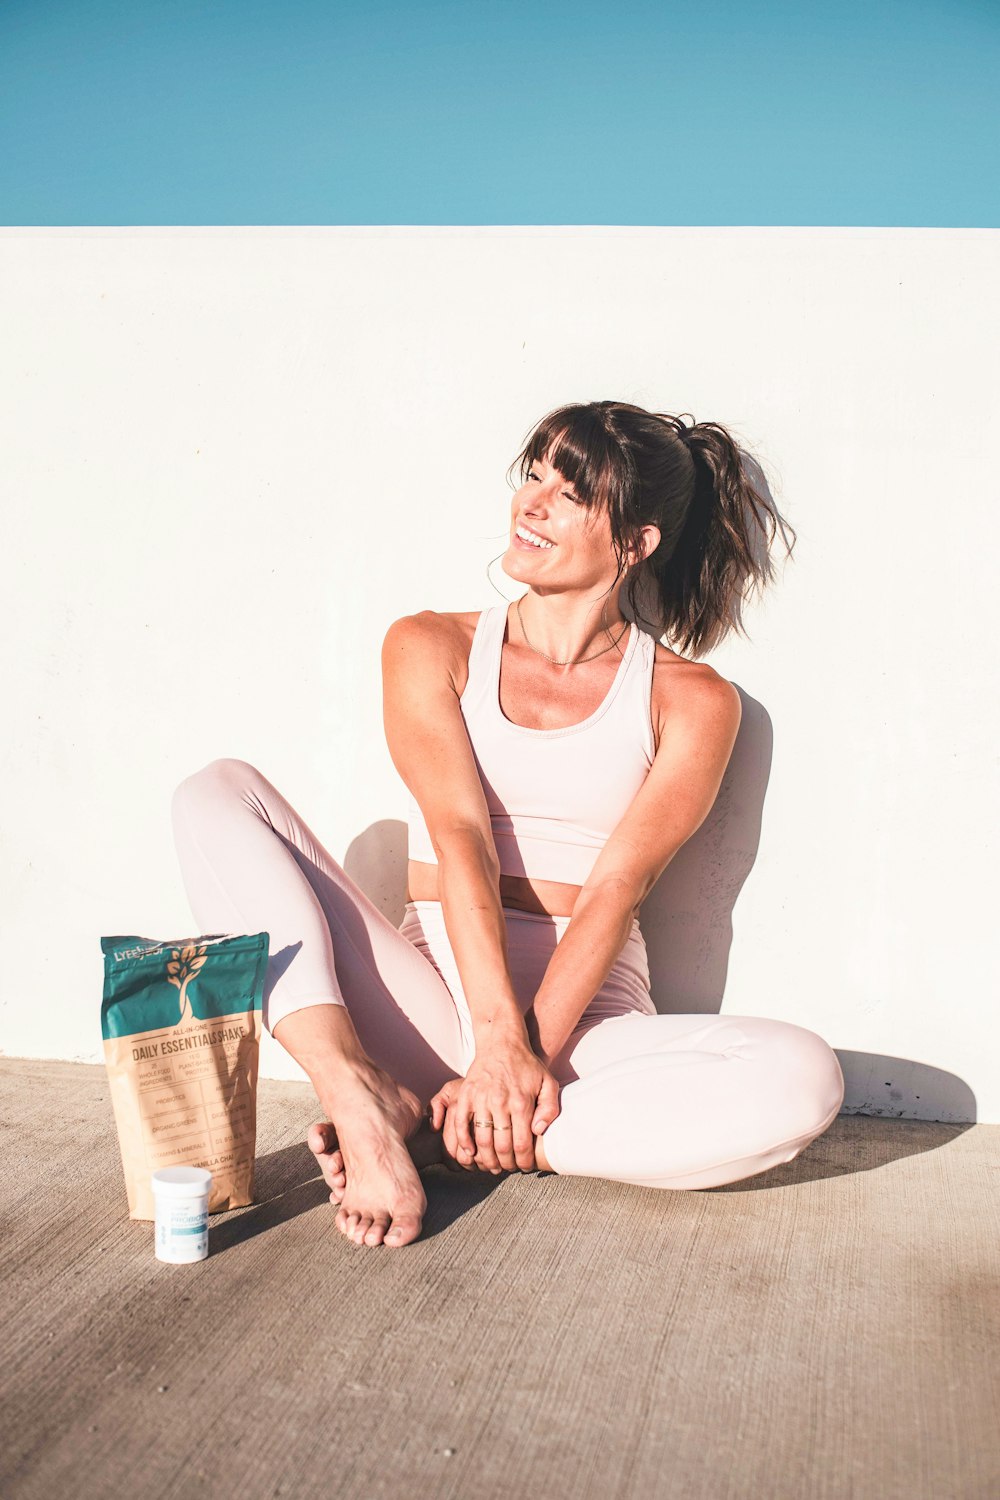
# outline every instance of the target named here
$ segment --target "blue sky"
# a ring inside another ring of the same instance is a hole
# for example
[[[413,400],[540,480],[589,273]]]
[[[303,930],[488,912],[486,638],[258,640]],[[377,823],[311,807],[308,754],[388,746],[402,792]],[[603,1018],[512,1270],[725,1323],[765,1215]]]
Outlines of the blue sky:
[[[5,225],[308,224],[405,224],[838,225],[997,227],[1000,142],[1000,0],[849,0],[820,7],[803,0],[600,5],[584,0],[431,0],[418,4],[325,0],[0,0],[0,223]]]

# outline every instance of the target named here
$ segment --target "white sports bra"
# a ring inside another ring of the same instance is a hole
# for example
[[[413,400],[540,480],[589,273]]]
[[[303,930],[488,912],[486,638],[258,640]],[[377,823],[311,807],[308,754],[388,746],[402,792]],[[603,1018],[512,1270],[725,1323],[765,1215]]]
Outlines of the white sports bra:
[[[480,612],[469,657],[468,681],[459,702],[486,797],[501,873],[582,886],[607,839],[631,803],[650,770],[656,749],[650,710],[656,641],[632,622],[616,676],[601,705],[582,723],[556,729],[534,729],[512,723],[502,712],[499,697],[500,667],[509,607],[503,603]],[[435,865],[437,860],[419,804],[409,795],[409,858]]]

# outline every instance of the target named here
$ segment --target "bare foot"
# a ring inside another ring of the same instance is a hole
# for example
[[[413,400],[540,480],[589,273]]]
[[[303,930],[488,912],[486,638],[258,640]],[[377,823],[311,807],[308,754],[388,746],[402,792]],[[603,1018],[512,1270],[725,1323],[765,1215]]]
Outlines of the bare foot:
[[[338,1092],[331,1125],[323,1121],[310,1127],[307,1140],[331,1189],[331,1200],[339,1204],[336,1220],[337,1229],[357,1244],[400,1246],[418,1238],[426,1208],[426,1198],[407,1142],[419,1132],[427,1117],[418,1097],[383,1071],[374,1067],[357,1072]]]
[[[346,1168],[335,1125],[326,1121],[320,1121],[310,1127],[307,1139],[310,1148],[316,1157],[330,1191],[331,1202],[339,1206],[345,1195],[347,1183]],[[410,1157],[418,1171],[426,1166],[444,1163],[459,1169],[459,1163],[444,1151],[441,1133],[434,1130],[425,1115],[417,1124],[414,1133],[404,1138]]]
[[[330,1191],[330,1202],[338,1206],[344,1201],[347,1184],[347,1173],[343,1154],[339,1146],[336,1129],[332,1123],[321,1121],[309,1128],[308,1144],[316,1156]],[[446,1151],[441,1132],[434,1129],[425,1115],[418,1123],[414,1132],[404,1140],[417,1170],[430,1165],[442,1164],[456,1171],[480,1170],[474,1163],[468,1164],[453,1157]],[[541,1137],[535,1137],[536,1170],[549,1172],[551,1168],[545,1155]]]

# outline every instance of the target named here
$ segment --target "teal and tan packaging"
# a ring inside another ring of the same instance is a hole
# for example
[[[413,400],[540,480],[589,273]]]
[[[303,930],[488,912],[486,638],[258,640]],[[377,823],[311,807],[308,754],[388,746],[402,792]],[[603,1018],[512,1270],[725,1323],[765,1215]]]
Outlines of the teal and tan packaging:
[[[103,1045],[127,1191],[130,1219],[155,1219],[150,1173],[159,1168],[178,1165],[206,1167],[212,1174],[209,1213],[252,1204],[256,1139],[256,1104],[263,987],[268,957],[269,933],[210,935],[163,941],[131,935],[101,937],[104,958]]]

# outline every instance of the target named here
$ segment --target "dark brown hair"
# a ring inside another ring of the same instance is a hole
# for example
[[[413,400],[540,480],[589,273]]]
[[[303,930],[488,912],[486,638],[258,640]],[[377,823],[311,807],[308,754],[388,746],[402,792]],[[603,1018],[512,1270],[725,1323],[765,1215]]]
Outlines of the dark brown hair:
[[[797,536],[771,500],[758,463],[740,450],[726,428],[713,422],[684,423],[683,418],[621,402],[599,401],[559,407],[541,419],[507,473],[520,469],[522,483],[534,461],[543,457],[572,484],[584,505],[603,508],[609,516],[619,578],[627,566],[627,548],[639,548],[641,527],[654,524],[661,532],[660,543],[645,561],[629,570],[623,590],[634,618],[654,626],[676,649],[701,656],[733,629],[745,635],[740,607],[749,590],[761,589],[775,577],[770,549],[779,528],[789,556]],[[646,590],[645,616],[635,598],[639,588]],[[756,468],[757,483],[752,483],[746,468]]]

